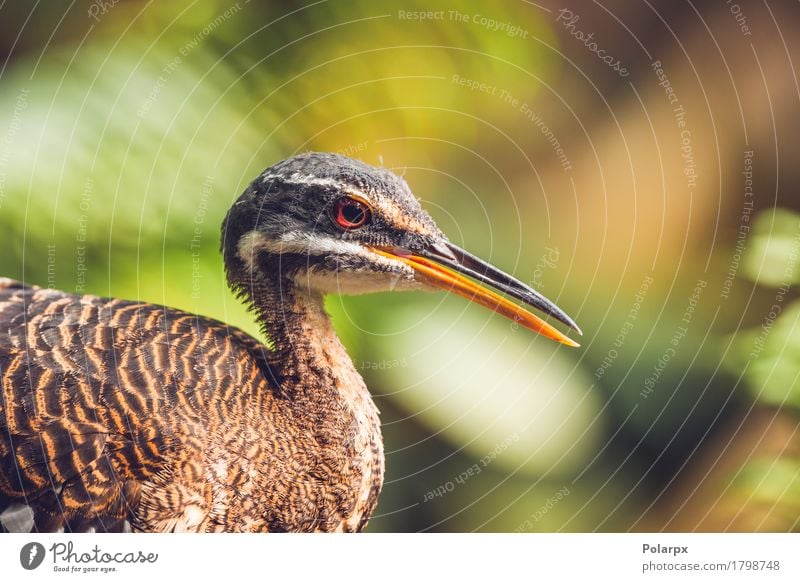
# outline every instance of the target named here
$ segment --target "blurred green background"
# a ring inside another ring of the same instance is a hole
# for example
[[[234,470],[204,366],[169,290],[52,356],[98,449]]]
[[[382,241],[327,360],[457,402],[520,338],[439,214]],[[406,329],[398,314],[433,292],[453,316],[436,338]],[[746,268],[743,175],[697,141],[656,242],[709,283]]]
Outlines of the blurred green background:
[[[574,317],[585,331],[581,349],[562,348],[460,299],[438,293],[328,298],[335,324],[382,410],[387,454],[386,485],[368,531],[787,531],[800,529],[800,304],[798,300],[800,233],[797,50],[798,5],[710,3],[700,7],[671,2],[574,2],[567,12],[557,2],[257,2],[216,0],[201,2],[5,3],[0,8],[0,228],[5,242],[0,275],[60,289],[163,303],[222,319],[258,335],[256,326],[226,288],[218,252],[220,223],[228,206],[263,168],[298,151],[337,151],[401,172],[449,238],[539,289]]]

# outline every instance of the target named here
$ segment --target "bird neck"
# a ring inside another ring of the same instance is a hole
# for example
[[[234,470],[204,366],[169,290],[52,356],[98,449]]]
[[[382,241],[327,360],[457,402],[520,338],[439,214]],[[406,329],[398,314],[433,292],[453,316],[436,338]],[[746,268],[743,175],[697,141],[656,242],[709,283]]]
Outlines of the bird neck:
[[[319,292],[299,287],[295,282],[283,276],[274,280],[265,280],[254,289],[253,299],[258,317],[264,331],[272,341],[274,347],[270,367],[287,396],[299,400],[330,400],[343,397],[356,405],[363,405],[363,399],[370,399],[365,385],[335,331],[329,315],[325,312],[323,295]]]

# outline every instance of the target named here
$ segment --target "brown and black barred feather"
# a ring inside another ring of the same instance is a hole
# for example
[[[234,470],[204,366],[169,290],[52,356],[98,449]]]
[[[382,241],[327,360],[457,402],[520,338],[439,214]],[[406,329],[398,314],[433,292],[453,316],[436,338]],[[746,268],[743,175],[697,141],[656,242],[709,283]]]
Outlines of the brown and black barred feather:
[[[302,419],[297,398],[285,394],[271,375],[270,350],[245,333],[220,322],[162,306],[89,296],[77,296],[0,279],[0,514],[27,505],[33,512],[33,531],[199,531],[353,530],[362,528],[376,501],[382,471],[380,443],[357,443],[358,422],[340,401],[318,402],[313,410],[332,409],[330,413]],[[352,460],[354,446],[371,447],[372,473]],[[358,490],[366,475],[371,490],[365,504]]]

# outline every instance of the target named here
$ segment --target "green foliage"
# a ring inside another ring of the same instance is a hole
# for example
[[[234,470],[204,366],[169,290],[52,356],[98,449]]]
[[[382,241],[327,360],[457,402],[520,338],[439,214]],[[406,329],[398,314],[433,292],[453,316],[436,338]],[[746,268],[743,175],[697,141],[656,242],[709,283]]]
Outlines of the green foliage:
[[[777,208],[759,214],[754,222],[747,252],[742,263],[743,274],[752,280],[764,286],[775,287],[800,282],[800,214],[786,209]]]
[[[733,484],[745,490],[754,501],[761,503],[766,503],[775,505],[789,502],[800,512],[800,459],[787,457],[780,459],[757,459],[750,462],[734,476]]]
[[[800,513],[800,458],[787,456],[775,459],[760,458],[750,461],[734,476],[732,483],[734,491],[740,498],[743,503],[760,509],[778,528],[789,531],[800,531],[800,523],[797,518]]]
[[[748,390],[757,403],[781,410],[791,410],[794,416],[800,415],[800,300],[790,301],[791,286],[800,280],[800,265],[797,258],[800,253],[800,215],[784,209],[761,212],[754,223],[751,243],[743,258],[742,268],[744,273],[758,283],[771,289],[765,312],[758,325],[733,335],[731,356],[725,362],[729,368],[744,377]],[[800,508],[800,458],[788,452],[777,459],[757,459],[748,461],[732,479],[733,484],[746,500],[773,507],[792,527],[797,528],[796,516]]]
[[[788,406],[800,409],[800,301],[791,301],[791,286],[800,279],[800,215],[782,208],[758,214],[753,226],[752,240],[744,255],[742,265],[743,272],[761,285],[777,290],[767,294],[769,300],[763,303],[762,316],[757,326],[736,333],[733,338],[731,355],[726,362],[727,366],[736,373],[743,373],[750,391],[759,402],[777,407]]]

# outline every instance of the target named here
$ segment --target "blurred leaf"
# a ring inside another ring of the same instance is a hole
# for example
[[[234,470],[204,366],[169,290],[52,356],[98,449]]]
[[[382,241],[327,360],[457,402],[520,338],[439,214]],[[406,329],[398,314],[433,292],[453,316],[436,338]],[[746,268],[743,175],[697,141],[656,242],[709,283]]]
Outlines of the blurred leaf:
[[[770,313],[780,314],[775,318],[765,317],[761,326],[737,333],[734,337],[733,350],[726,362],[727,367],[737,373],[746,369],[745,376],[748,384],[748,388],[756,399],[766,404],[778,406],[787,405],[800,408],[800,301],[796,301],[782,308],[777,304],[770,308]]]
[[[763,285],[771,287],[800,282],[800,266],[797,262],[800,258],[800,214],[786,209],[777,208],[772,211],[761,212],[754,221],[752,234],[742,261],[742,271],[745,276]]]
[[[404,298],[396,298],[399,304],[371,327],[365,365],[376,386],[431,430],[476,458],[487,460],[493,468],[535,474],[568,474],[579,469],[598,450],[604,425],[599,413],[599,398],[590,388],[591,383],[573,361],[569,350],[521,328],[514,329],[511,322],[456,298],[441,296],[438,308],[428,303],[429,310],[410,307]]]
[[[786,457],[775,459],[760,459],[749,462],[734,476],[733,481],[734,486],[740,489],[748,498],[758,503],[772,504],[778,506],[792,505],[800,509],[800,459]]]
[[[732,337],[732,350],[725,362],[726,367],[736,373],[744,372],[748,388],[758,401],[768,405],[800,407],[800,311],[800,301],[786,302],[790,286],[800,280],[800,214],[784,209],[778,208],[758,213],[753,222],[752,236],[743,257],[742,268],[746,275],[761,285],[778,288],[760,321],[760,326],[736,332]]]

